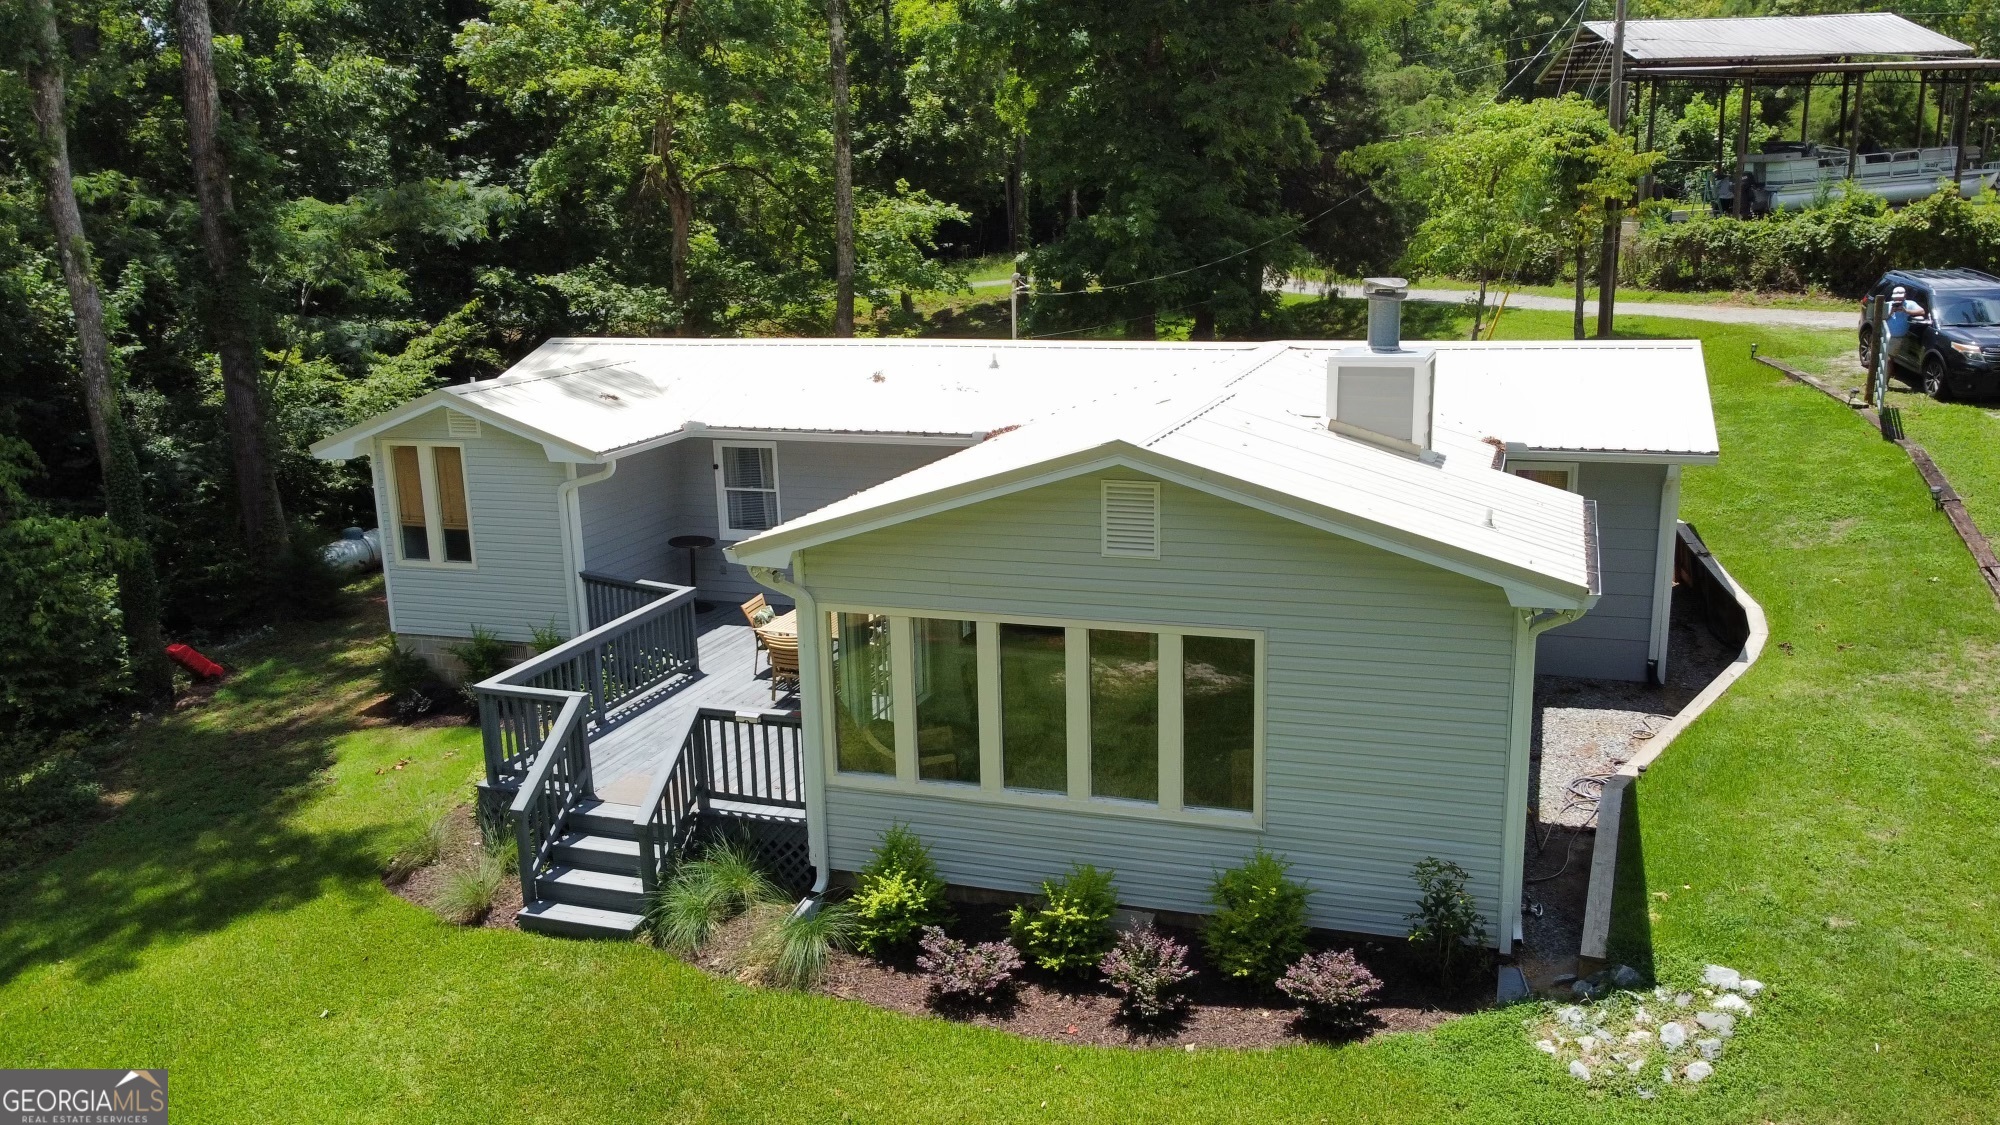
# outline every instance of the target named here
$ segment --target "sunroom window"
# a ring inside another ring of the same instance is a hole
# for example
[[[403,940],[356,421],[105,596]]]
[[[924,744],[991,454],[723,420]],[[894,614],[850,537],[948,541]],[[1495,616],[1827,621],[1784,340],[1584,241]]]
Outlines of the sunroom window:
[[[877,614],[841,613],[833,615],[834,630],[832,656],[836,746],[838,769],[848,772],[894,775],[896,771],[896,737],[890,644],[890,618]]]
[[[396,536],[399,558],[406,563],[445,563],[470,565],[474,560],[462,447],[456,445],[434,444],[393,444],[389,446],[388,468],[395,502]]]

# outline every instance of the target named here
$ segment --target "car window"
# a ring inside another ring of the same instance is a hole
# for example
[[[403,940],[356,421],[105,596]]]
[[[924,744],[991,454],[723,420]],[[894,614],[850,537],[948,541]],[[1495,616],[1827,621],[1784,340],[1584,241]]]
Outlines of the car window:
[[[1940,326],[1955,327],[1988,326],[2000,325],[2000,291],[1985,293],[1954,294],[1944,299],[1937,310],[1937,319]]]

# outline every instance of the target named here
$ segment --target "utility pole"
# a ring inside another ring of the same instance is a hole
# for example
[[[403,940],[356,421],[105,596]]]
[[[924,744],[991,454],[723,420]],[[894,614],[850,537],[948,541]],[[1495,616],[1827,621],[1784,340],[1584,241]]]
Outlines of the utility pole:
[[[1605,222],[1600,257],[1597,337],[1604,338],[1612,336],[1620,238],[1623,219],[1622,207],[1608,198],[1605,203]],[[1610,57],[1609,125],[1613,137],[1622,136],[1626,121],[1626,95],[1623,70],[1623,61],[1627,8],[1627,0],[1616,0],[1614,32]]]

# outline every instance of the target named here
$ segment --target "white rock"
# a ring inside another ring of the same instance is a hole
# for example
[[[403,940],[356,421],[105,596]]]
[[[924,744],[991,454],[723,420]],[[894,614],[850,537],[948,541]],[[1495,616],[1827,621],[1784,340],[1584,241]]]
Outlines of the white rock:
[[[1637,1087],[1635,1091],[1637,1096],[1643,1100],[1653,1100],[1656,1096],[1655,1092],[1646,1087]]]
[[[1752,979],[1744,979],[1739,982],[1738,991],[1748,997],[1755,997],[1766,987],[1762,982]]]
[[[1684,1008],[1688,1007],[1692,1004],[1693,998],[1692,994],[1687,992],[1680,992],[1674,998],[1674,1004],[1678,1007]]]
[[[1555,1043],[1547,1039],[1541,1039],[1534,1044],[1536,1048],[1552,1056],[1557,1055],[1559,1049]]]
[[[1718,1036],[1726,1038],[1732,1035],[1736,1017],[1726,1012],[1701,1012],[1694,1017],[1699,1025],[1713,1032]]]
[[[1651,1041],[1653,1037],[1651,1032],[1641,1029],[1634,1029],[1625,1036],[1623,1042],[1629,1045],[1646,1043]]]
[[[1580,1007],[1573,1005],[1560,1008],[1556,1013],[1556,1020],[1566,1027],[1573,1029],[1580,1029],[1586,1026],[1586,1016],[1584,1010]]]
[[[1568,1070],[1571,1075],[1582,1081],[1588,1081],[1592,1075],[1589,1069],[1581,1060],[1573,1060],[1569,1065]]]
[[[1688,1064],[1684,1071],[1684,1077],[1689,1082],[1698,1083],[1704,1080],[1714,1072],[1711,1064],[1704,1060],[1697,1060]]]
[[[1632,1020],[1635,1025],[1643,1026],[1650,1024],[1653,1020],[1653,1016],[1643,1007],[1639,1007],[1634,1012],[1632,1016]]]
[[[1616,988],[1629,989],[1637,987],[1643,979],[1640,973],[1628,965],[1621,964],[1614,967],[1610,974],[1610,981]]]
[[[1737,971],[1720,965],[1711,964],[1705,967],[1702,978],[1704,984],[1716,988],[1733,990],[1741,983],[1741,976]]]
[[[1663,1084],[1670,1085],[1674,1082],[1674,1072],[1671,1066],[1663,1066],[1661,1069],[1661,1079]]]
[[[1695,1047],[1703,1059],[1713,1061],[1721,1056],[1723,1049],[1723,1044],[1720,1039],[1710,1038],[1705,1038],[1695,1041]]]
[[[1638,1074],[1645,1064],[1645,1059],[1642,1057],[1632,1059],[1627,1065],[1626,1068],[1628,1072],[1635,1075]]]
[[[1592,1035],[1587,1034],[1577,1039],[1577,1046],[1580,1052],[1587,1055],[1593,1053],[1599,1044],[1596,1038]]]
[[[1714,1003],[1714,1009],[1736,1013],[1743,1017],[1748,1017],[1752,1012],[1752,1007],[1741,995],[1733,994],[1722,995]]]
[[[1684,1045],[1687,1039],[1687,1030],[1683,1025],[1677,1022],[1669,1022],[1662,1025],[1659,1032],[1659,1036],[1662,1046],[1669,1050],[1678,1050]]]

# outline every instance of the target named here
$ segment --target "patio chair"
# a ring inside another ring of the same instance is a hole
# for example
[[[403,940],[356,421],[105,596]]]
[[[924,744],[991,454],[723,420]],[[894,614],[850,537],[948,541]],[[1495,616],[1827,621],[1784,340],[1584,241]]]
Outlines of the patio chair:
[[[759,634],[768,656],[770,666],[772,699],[774,704],[779,697],[781,687],[796,691],[800,687],[799,670],[799,638],[794,634],[775,632],[764,632],[760,630]]]
[[[763,620],[759,620],[759,611],[771,610],[763,594],[759,593],[740,606],[747,622],[753,630],[754,644],[751,672],[755,675],[756,653],[767,648],[760,630],[775,613],[763,613]]]

